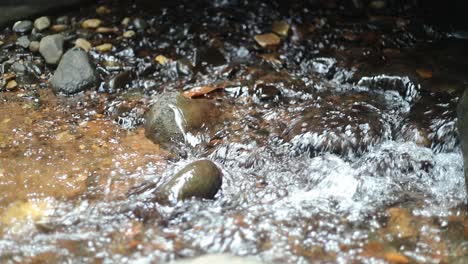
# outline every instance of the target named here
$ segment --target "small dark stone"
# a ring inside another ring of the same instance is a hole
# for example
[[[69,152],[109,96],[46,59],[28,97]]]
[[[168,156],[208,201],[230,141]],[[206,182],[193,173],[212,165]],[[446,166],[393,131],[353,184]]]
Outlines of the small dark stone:
[[[78,93],[96,84],[98,80],[96,75],[94,66],[92,65],[86,52],[78,48],[73,48],[65,53],[50,81],[55,92],[67,95]]]
[[[280,95],[281,97],[281,92],[275,87],[271,85],[260,84],[255,87],[255,94],[260,100],[261,101],[273,101],[279,99]]]
[[[13,26],[13,31],[19,33],[27,33],[31,31],[33,27],[33,25],[32,21],[26,20],[22,20],[24,21],[17,21]]]

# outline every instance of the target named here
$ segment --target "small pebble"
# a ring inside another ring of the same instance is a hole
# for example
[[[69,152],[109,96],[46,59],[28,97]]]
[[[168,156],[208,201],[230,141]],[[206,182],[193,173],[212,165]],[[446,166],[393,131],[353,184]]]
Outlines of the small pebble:
[[[34,26],[37,30],[41,31],[50,27],[51,23],[50,19],[47,17],[45,16],[37,18],[34,22]]]
[[[165,56],[161,55],[159,55],[155,57],[155,61],[162,65],[164,65],[168,60]]]
[[[80,48],[87,52],[89,52],[91,50],[92,46],[90,42],[85,39],[81,38],[78,38],[75,42],[75,47],[79,47]]]
[[[17,45],[22,47],[24,48],[28,48],[30,44],[30,40],[29,40],[28,36],[22,36],[18,38],[16,42]]]
[[[60,32],[65,31],[68,27],[67,25],[61,24],[56,24],[58,25],[54,25],[51,27],[52,31],[59,33]]]
[[[1,47],[4,43],[4,42],[0,40],[0,45]]]
[[[121,24],[125,27],[127,27],[128,26],[130,22],[130,18],[129,17],[125,17],[122,21]]]
[[[24,21],[17,21],[13,26],[13,31],[17,33],[26,33],[32,30],[33,26],[33,24],[31,21],[27,20],[22,20]]]
[[[279,44],[280,44],[280,39],[276,34],[272,33],[265,33],[267,34],[256,35],[254,38],[259,45],[264,48],[268,47],[269,46],[275,46]]]
[[[29,50],[32,52],[37,52],[39,51],[40,43],[37,41],[32,41],[29,45]]]
[[[131,30],[127,30],[129,31],[125,31],[123,34],[123,37],[126,38],[132,38],[136,35],[135,31]]]
[[[5,88],[8,90],[11,90],[17,87],[17,82],[14,80],[12,80],[8,82]]]
[[[118,31],[119,30],[115,27],[109,28],[111,27],[101,27],[97,28],[96,32],[99,33],[114,33]]]
[[[84,28],[91,29],[98,28],[102,23],[103,22],[99,19],[87,19],[82,23],[82,27]]]
[[[97,51],[101,52],[102,53],[108,52],[112,50],[113,46],[113,45],[109,43],[105,43],[95,47]]]
[[[101,6],[100,6],[96,9],[96,13],[100,15],[106,15],[111,13],[111,11],[107,6],[103,5]]]

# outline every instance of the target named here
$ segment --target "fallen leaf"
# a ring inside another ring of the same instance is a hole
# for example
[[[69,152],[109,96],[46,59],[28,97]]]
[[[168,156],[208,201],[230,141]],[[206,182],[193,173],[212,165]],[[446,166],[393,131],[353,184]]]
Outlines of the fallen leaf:
[[[396,263],[401,264],[409,263],[409,259],[405,256],[401,254],[394,252],[390,252],[385,254],[385,258],[388,262],[392,263]]]
[[[221,87],[209,86],[198,86],[200,87],[195,87],[190,89],[190,90],[183,92],[183,94],[182,95],[187,98],[191,98],[201,96],[209,93]]]
[[[420,68],[415,71],[418,73],[420,77],[424,79],[428,79],[432,78],[433,74],[433,72],[432,71],[427,69]]]

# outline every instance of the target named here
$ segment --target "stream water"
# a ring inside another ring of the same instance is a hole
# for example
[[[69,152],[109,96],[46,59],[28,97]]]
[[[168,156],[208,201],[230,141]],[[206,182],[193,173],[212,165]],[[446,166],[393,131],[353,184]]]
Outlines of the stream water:
[[[27,66],[25,75],[17,74],[18,89],[0,91],[0,262],[6,263],[158,263],[210,253],[225,252],[241,256],[250,256],[266,263],[466,263],[468,259],[468,222],[462,157],[456,129],[456,105],[468,82],[468,40],[456,32],[443,30],[411,17],[411,11],[398,17],[374,15],[359,20],[338,7],[292,6],[286,12],[274,2],[240,1],[235,5],[225,1],[199,4],[182,2],[165,6],[114,5],[104,2],[111,10],[111,14],[95,15],[96,5],[69,12],[69,29],[63,32],[69,40],[84,36],[94,45],[110,42],[114,45],[113,51],[103,54],[93,48],[90,52],[104,85],[71,97],[55,95],[48,87],[48,80],[55,67],[44,64],[40,55],[14,45],[17,36],[7,28],[0,32],[2,74],[14,71],[14,62]],[[142,125],[144,113],[152,103],[153,96],[165,91],[180,91],[213,83],[223,86],[203,96],[217,103],[224,121],[213,136],[203,133],[187,135],[186,156],[177,157],[146,139]],[[190,162],[202,158],[213,160],[223,170],[223,185],[215,200],[188,200],[167,207],[146,201],[146,193],[129,195],[131,188],[150,182],[158,184]],[[275,48],[260,48],[253,36],[271,31],[271,24],[285,20],[290,33]],[[100,17],[106,26],[118,28],[118,33],[103,34],[78,28],[84,18]],[[113,75],[130,70],[133,76],[125,87],[111,87],[105,84]],[[146,26],[120,24],[125,17],[144,19]],[[120,33],[133,27],[137,33],[133,40],[120,37]],[[169,62],[162,65],[153,59],[162,54]]]

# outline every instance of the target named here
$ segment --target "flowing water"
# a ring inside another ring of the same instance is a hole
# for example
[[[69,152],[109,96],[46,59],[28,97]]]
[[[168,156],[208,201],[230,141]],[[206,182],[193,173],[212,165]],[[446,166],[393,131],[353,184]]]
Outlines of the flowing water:
[[[453,32],[448,32],[407,17],[377,16],[359,20],[335,8],[293,6],[288,14],[273,2],[240,2],[233,6],[223,0],[199,6],[193,3],[152,7],[130,6],[127,11],[112,5],[113,13],[102,18],[108,26],[119,26],[125,16],[143,18],[149,25],[132,40],[106,35],[70,30],[69,39],[86,34],[93,44],[112,42],[115,46],[111,53],[90,52],[104,82],[117,73],[129,70],[135,75],[125,89],[112,89],[103,84],[99,88],[71,97],[55,96],[47,86],[53,67],[43,65],[40,56],[6,44],[1,49],[2,71],[8,71],[16,61],[38,71],[16,76],[20,86],[17,90],[0,92],[0,257],[2,263],[82,262],[101,263],[157,263],[209,253],[225,252],[241,256],[252,256],[267,263],[306,263],[311,262],[354,263],[466,263],[468,259],[468,226],[463,164],[456,128],[456,103],[468,83],[468,42]],[[144,137],[143,114],[152,102],[153,95],[168,91],[222,83],[222,87],[204,96],[216,102],[224,120],[212,136],[205,132],[186,135],[185,155],[180,159]],[[135,186],[162,182],[190,162],[202,158],[213,160],[223,171],[222,189],[213,200],[188,200],[168,207],[147,201],[148,192],[129,195]],[[284,20],[291,26],[289,36],[275,49],[262,49],[256,45],[253,36],[270,31],[272,22]],[[73,23],[92,16],[95,5],[68,14]],[[171,61],[161,66],[153,58],[161,53]],[[0,35],[5,40],[15,39],[15,35],[6,28]]]

